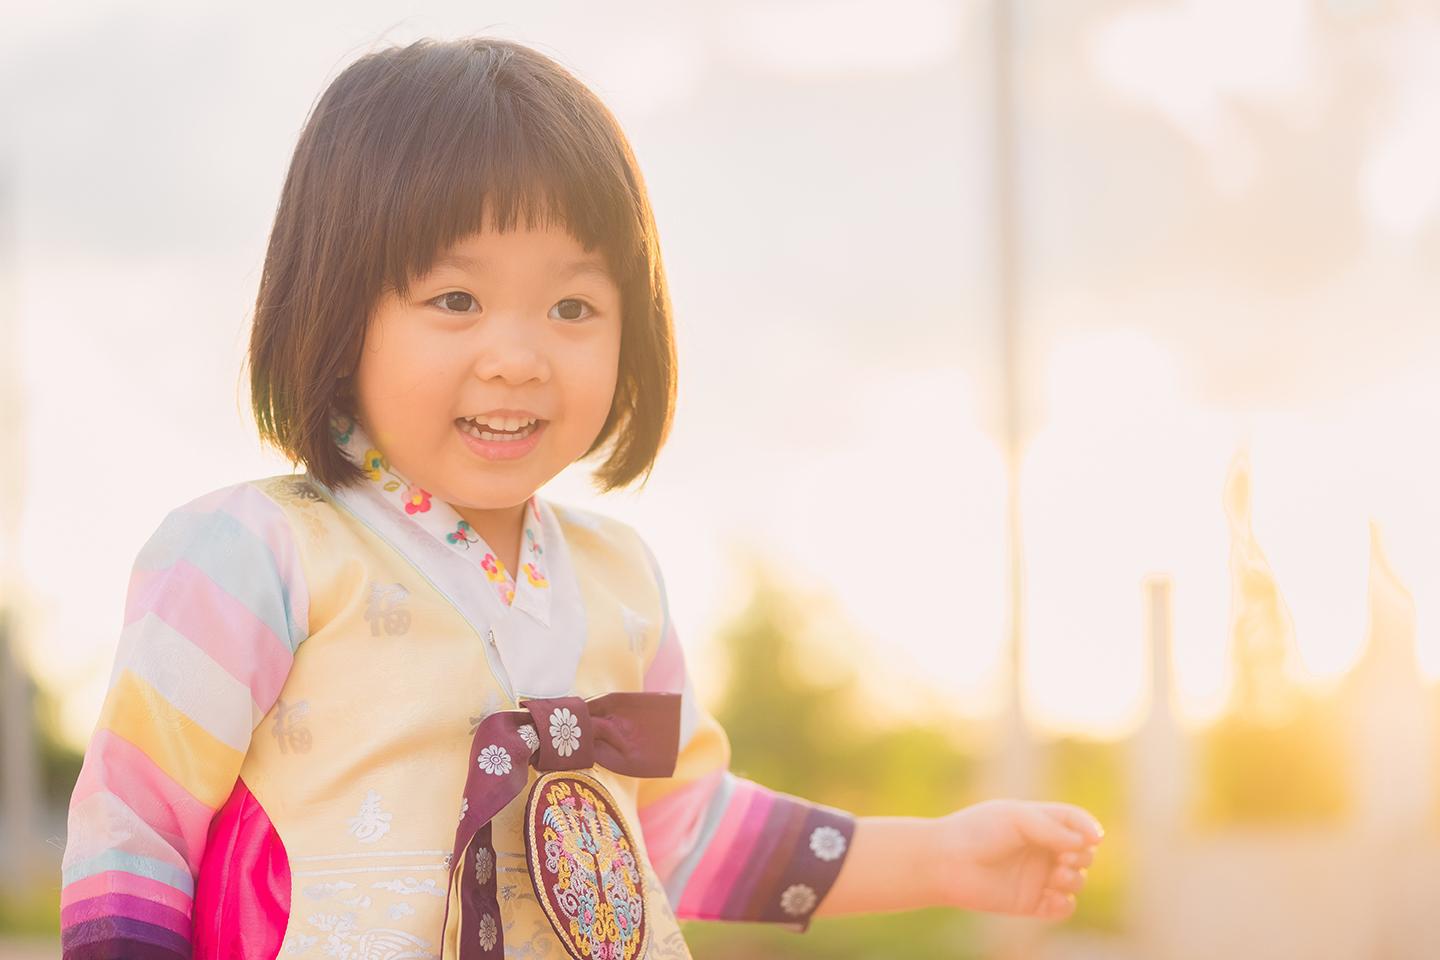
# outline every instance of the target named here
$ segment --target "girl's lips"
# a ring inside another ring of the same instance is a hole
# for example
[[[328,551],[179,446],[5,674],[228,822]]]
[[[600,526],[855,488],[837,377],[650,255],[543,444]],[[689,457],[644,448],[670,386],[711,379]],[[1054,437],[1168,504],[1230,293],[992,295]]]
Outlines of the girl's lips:
[[[516,440],[482,440],[465,431],[458,424],[454,427],[462,440],[471,451],[488,460],[495,461],[512,460],[522,458],[535,448],[548,425],[548,421],[539,420],[528,435]]]

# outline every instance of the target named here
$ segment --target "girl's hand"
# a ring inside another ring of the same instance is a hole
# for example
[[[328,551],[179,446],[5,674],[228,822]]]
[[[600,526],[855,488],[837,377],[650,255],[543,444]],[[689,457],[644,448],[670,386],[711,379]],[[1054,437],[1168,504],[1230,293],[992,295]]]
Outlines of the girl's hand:
[[[1059,920],[1070,915],[1103,832],[1097,822],[1082,808],[1063,804],[992,799],[938,819],[900,818],[863,818],[858,821],[848,856],[831,890],[817,911],[818,915],[911,909],[945,904],[966,909]]]
[[[1093,817],[1082,809],[1068,804],[993,799],[965,808],[933,822],[938,832],[940,898],[948,904],[968,909],[1056,920],[1067,918],[1075,908],[1074,895],[1085,886],[1086,870],[1104,833]]]

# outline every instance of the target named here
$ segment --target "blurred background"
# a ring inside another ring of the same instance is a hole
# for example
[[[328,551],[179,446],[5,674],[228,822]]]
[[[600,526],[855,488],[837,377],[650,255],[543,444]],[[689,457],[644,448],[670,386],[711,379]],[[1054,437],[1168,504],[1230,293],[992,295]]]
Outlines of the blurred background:
[[[130,561],[168,510],[217,487],[290,469],[258,447],[243,385],[244,345],[268,227],[295,135],[325,82],[374,45],[488,32],[530,43],[563,62],[604,96],[631,137],[652,194],[679,324],[680,406],[673,437],[644,491],[595,498],[579,468],[552,483],[551,498],[591,506],[636,524],[659,556],[701,693],[732,734],[735,770],[772,786],[864,813],[939,814],[990,795],[1060,798],[1088,805],[1110,833],[1074,920],[1050,927],[942,911],[818,921],[807,934],[691,923],[691,950],[703,958],[1422,958],[1440,952],[1440,689],[1440,4],[1429,0],[883,0],[186,3],[163,0],[14,0],[0,17],[0,420],[0,937],[0,956],[58,956],[58,867],[68,795],[106,688]]]

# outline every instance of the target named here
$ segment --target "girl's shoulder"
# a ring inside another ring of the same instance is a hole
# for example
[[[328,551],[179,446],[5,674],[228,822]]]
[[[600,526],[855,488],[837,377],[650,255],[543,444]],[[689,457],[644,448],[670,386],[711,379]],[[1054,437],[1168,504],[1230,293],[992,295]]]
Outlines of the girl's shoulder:
[[[548,503],[572,554],[589,561],[595,566],[619,573],[624,571],[636,574],[648,581],[663,592],[659,569],[652,553],[638,532],[627,524],[608,516],[569,506]]]
[[[138,555],[135,566],[137,571],[166,569],[182,559],[207,570],[224,571],[233,576],[252,578],[258,568],[273,568],[281,580],[290,581],[302,577],[301,555],[311,543],[322,541],[335,509],[318,487],[302,475],[287,475],[240,483],[213,491],[170,511]]]
[[[133,566],[130,605],[174,605],[183,597],[203,596],[212,601],[205,608],[243,610],[263,623],[292,652],[307,635],[309,596],[294,525],[283,503],[284,497],[308,499],[309,495],[299,491],[295,476],[233,485],[208,493],[171,511],[140,551]],[[278,490],[277,480],[288,484],[289,493]]]
[[[208,543],[229,549],[242,541],[256,541],[273,549],[292,537],[290,515],[295,509],[312,510],[325,499],[303,476],[282,476],[241,483],[215,490],[176,508],[167,515],[141,553],[140,562],[161,560],[166,555],[196,543]]]
[[[607,550],[648,562],[649,551],[637,531],[629,525],[608,516],[569,506],[547,502],[570,549]]]

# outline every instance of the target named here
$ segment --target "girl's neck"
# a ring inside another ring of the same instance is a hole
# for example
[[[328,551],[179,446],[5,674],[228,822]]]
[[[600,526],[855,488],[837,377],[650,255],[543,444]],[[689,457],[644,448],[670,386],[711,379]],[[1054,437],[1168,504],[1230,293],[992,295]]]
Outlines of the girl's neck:
[[[456,511],[485,542],[498,558],[513,575],[517,568],[522,540],[522,533],[526,503],[522,503],[516,506],[496,509],[478,509],[454,506]]]

